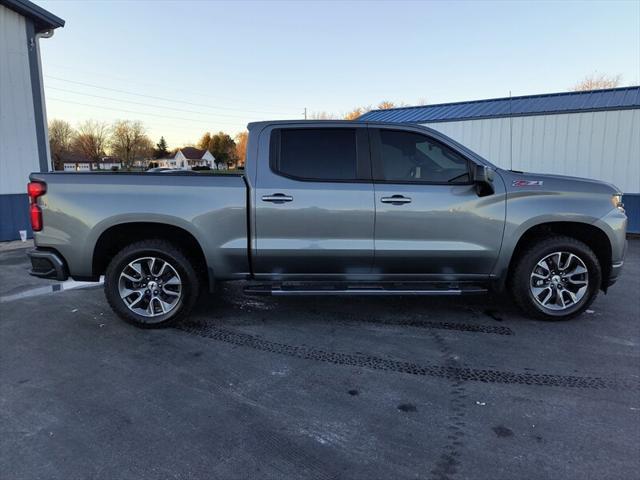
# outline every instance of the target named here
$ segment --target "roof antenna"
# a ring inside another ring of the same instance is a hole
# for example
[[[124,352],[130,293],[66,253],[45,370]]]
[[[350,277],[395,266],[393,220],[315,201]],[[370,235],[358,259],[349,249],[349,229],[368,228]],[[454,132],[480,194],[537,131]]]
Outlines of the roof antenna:
[[[510,146],[510,170],[513,170],[513,122],[512,99],[512,93],[509,89],[509,124]]]

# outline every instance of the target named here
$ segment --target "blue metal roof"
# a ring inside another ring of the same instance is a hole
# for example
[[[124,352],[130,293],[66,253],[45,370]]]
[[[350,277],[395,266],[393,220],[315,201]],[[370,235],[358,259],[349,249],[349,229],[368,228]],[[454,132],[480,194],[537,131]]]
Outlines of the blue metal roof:
[[[569,113],[640,108],[640,86],[618,88],[580,92],[570,92],[512,97],[411,107],[405,107],[383,110],[373,110],[361,116],[358,120],[365,121],[377,121],[407,123],[445,122],[448,121],[547,114],[560,113]]]

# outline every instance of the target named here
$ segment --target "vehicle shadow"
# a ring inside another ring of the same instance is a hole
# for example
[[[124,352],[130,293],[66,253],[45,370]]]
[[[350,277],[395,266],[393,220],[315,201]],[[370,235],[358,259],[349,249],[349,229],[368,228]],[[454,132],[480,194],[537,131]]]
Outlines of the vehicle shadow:
[[[351,297],[331,296],[302,296],[288,297],[250,296],[243,293],[244,283],[228,283],[220,286],[214,293],[202,295],[193,311],[192,319],[198,322],[215,322],[225,324],[240,324],[262,323],[272,321],[294,321],[298,324],[308,321],[327,321],[349,320],[386,324],[391,323],[406,324],[414,321],[484,323],[499,325],[505,322],[525,320],[508,295],[495,293],[461,296],[355,296]]]

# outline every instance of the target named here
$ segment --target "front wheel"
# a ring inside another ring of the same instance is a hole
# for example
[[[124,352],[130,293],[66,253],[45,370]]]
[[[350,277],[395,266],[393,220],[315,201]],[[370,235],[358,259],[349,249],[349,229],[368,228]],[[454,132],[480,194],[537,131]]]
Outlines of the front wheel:
[[[189,312],[195,303],[199,292],[199,284],[197,275],[192,264],[180,250],[170,243],[162,240],[145,240],[128,245],[111,260],[106,270],[104,287],[106,297],[113,310],[126,321],[136,326],[144,328],[158,328],[170,326]]]
[[[572,318],[582,313],[596,298],[601,282],[601,269],[596,255],[586,244],[570,237],[558,236],[539,241],[530,246],[517,260],[510,281],[511,292],[516,303],[526,314],[548,320],[562,320]]]

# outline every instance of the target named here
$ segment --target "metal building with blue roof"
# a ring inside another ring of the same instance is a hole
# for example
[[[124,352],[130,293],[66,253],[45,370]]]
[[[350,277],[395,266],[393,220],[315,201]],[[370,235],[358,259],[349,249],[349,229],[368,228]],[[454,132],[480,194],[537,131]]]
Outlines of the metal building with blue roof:
[[[362,121],[378,121],[421,124],[442,132],[468,147],[502,168],[592,178],[609,182],[617,186],[623,193],[629,219],[629,232],[640,233],[640,86],[627,87],[579,92],[568,92],[449,103],[371,111],[360,117]]]

